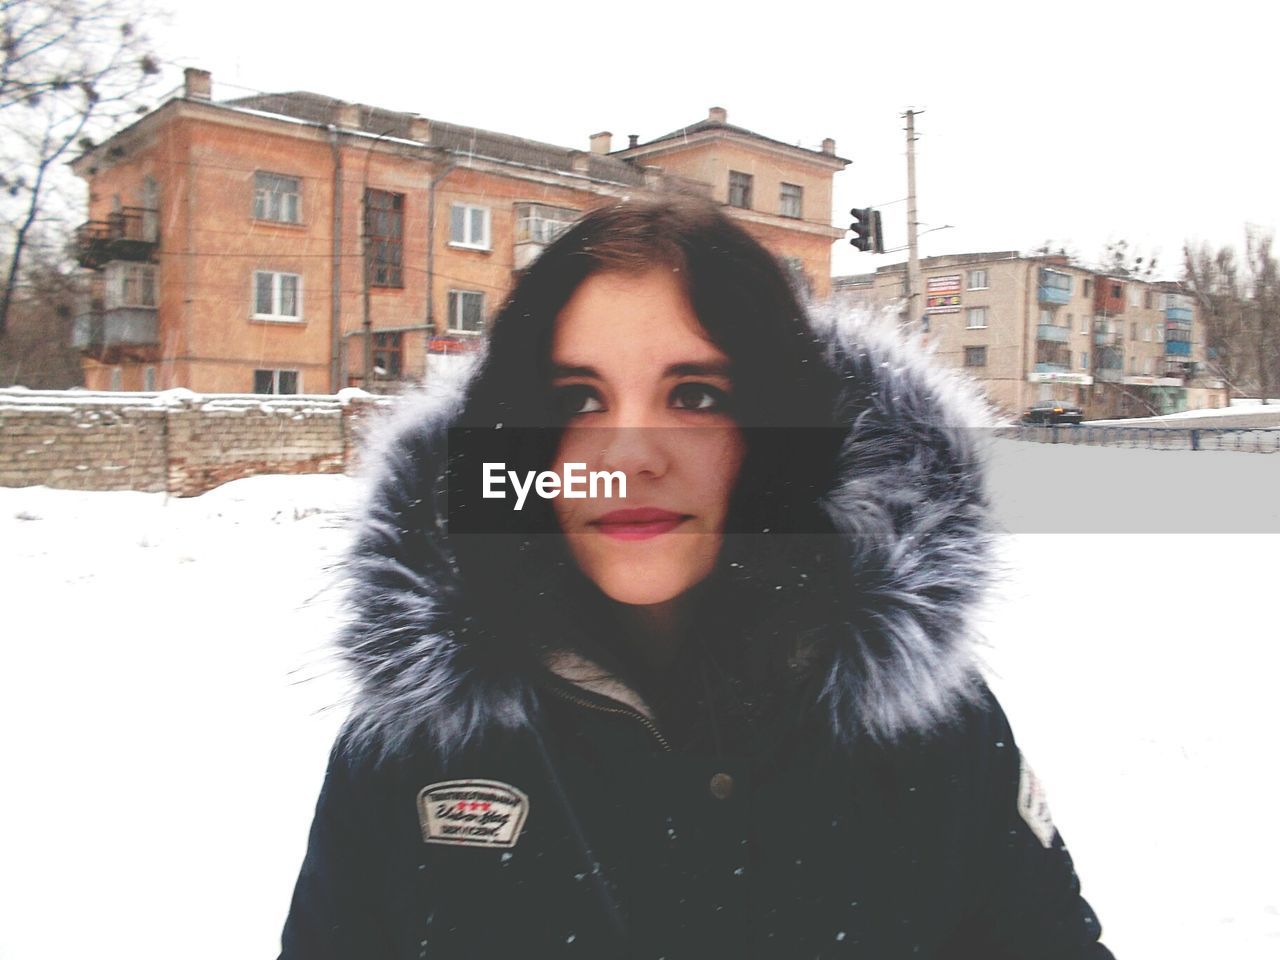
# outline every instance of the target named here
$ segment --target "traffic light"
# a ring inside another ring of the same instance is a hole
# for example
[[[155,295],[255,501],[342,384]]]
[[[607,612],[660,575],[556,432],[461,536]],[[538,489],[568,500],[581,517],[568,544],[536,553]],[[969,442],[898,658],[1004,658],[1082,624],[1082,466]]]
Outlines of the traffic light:
[[[864,252],[872,248],[874,244],[873,232],[874,228],[874,211],[870,208],[851,208],[850,213],[852,221],[850,229],[854,235],[850,240],[851,245]]]
[[[884,253],[881,212],[872,208],[851,208],[850,213],[852,218],[851,229],[854,235],[850,240],[851,245],[862,251],[870,251],[877,254]]]

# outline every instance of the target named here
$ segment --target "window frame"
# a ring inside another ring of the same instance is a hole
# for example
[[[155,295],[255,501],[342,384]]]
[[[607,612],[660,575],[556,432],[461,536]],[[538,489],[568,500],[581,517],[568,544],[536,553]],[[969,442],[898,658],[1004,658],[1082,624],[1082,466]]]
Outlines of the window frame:
[[[363,235],[366,278],[370,287],[397,289],[404,289],[404,249],[406,198],[404,193],[365,186],[363,198],[364,231]],[[375,219],[385,216],[388,232],[374,233]],[[386,199],[388,206],[374,206],[373,201]]]
[[[989,307],[983,306],[978,307],[970,307],[966,308],[966,329],[986,329],[989,325],[987,313]],[[983,323],[977,324],[973,323],[974,314],[981,314]]]
[[[300,323],[304,321],[303,274],[286,271],[254,270],[251,274],[250,300],[251,306],[250,316],[253,320],[261,322],[292,323]],[[272,276],[272,286],[271,299],[274,312],[265,314],[258,311],[258,276]],[[295,314],[286,314],[279,312],[282,302],[283,277],[292,277],[296,280],[295,293]]]
[[[989,289],[989,275],[987,269],[974,269],[968,271],[967,280],[967,290],[980,290]],[[980,285],[975,283],[975,280],[980,274],[982,282]]]
[[[455,248],[482,251],[491,251],[492,245],[491,208],[484,206],[459,202],[450,202],[450,224],[448,245]],[[482,212],[483,236],[482,241],[478,242],[470,236],[473,221],[471,216],[474,211]],[[464,239],[460,240],[454,238],[454,213],[457,209],[463,211],[462,219]]]
[[[390,379],[398,379],[403,376],[404,366],[404,331],[380,331],[374,330],[373,335],[372,355],[374,368],[382,366],[386,372],[378,375]],[[389,362],[379,363],[379,356],[385,356]],[[380,346],[379,339],[390,338],[389,344],[386,340]]]
[[[802,185],[785,182],[780,182],[779,191],[779,216],[795,219],[803,219],[803,199],[804,189]],[[794,200],[794,212],[788,212],[788,200]],[[794,191],[793,195],[788,194],[788,189]]]
[[[988,366],[987,345],[966,345],[963,347],[964,353],[963,365],[965,368],[984,367]],[[981,356],[981,362],[971,362],[971,356]],[[975,352],[980,351],[980,354]]]
[[[156,264],[121,261],[115,261],[106,267],[106,287],[103,300],[104,309],[146,309],[153,310],[158,308],[158,273]],[[130,299],[130,286],[137,295],[135,299]],[[142,295],[149,292],[150,296]]]
[[[515,224],[515,243],[535,243],[545,245],[551,243],[582,216],[583,212],[575,208],[566,207],[534,201],[519,201],[514,204]],[[564,218],[561,214],[572,214],[572,218]],[[547,225],[556,225],[548,230]]]
[[[254,170],[253,199],[251,205],[251,218],[260,222],[291,225],[302,225],[302,177],[265,170]],[[294,185],[293,191],[282,191],[270,189],[261,182],[268,177],[278,181],[292,181]],[[271,197],[279,197],[279,216],[271,216]],[[286,207],[285,198],[293,198],[293,218],[285,217]]]
[[[472,336],[483,335],[486,326],[485,309],[485,291],[456,288],[449,288],[447,295],[447,328],[449,333]],[[480,317],[477,329],[470,329],[461,325],[463,309],[464,296],[475,296],[480,298]]]
[[[273,396],[294,396],[302,394],[302,370],[294,368],[255,368],[253,372],[254,380],[252,393],[256,395]],[[295,379],[295,389],[289,393],[284,393],[279,390],[280,374],[292,374]],[[266,373],[271,375],[271,391],[263,392],[257,389],[258,374]]]
[[[735,170],[729,170],[727,205],[741,209],[753,209],[754,175]],[[735,186],[744,190],[744,202],[738,204],[734,200]]]

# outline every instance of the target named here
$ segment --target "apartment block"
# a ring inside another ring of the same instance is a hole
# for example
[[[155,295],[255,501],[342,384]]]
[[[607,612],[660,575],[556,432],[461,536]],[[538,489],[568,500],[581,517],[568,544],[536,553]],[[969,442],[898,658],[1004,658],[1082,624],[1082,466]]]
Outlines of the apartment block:
[[[1228,404],[1226,387],[1206,359],[1202,328],[1195,319],[1195,301],[1177,284],[1110,275],[1071,262],[1066,256],[1024,256],[1014,250],[932,257],[922,260],[918,306],[907,310],[906,264],[889,265],[867,275],[833,278],[833,299],[840,304],[875,310],[887,308],[912,317],[914,331],[931,346],[939,360],[979,380],[991,401],[1007,415],[1017,416],[1035,401],[1062,400],[1081,405],[1087,419],[1153,415]]]
[[[77,232],[78,259],[92,274],[92,295],[75,324],[74,343],[82,352],[86,385],[92,389],[152,390],[181,386],[205,393],[330,393],[350,385],[385,393],[429,374],[429,367],[475,347],[517,276],[555,236],[589,209],[621,199],[685,195],[712,197],[784,262],[798,283],[820,298],[830,291],[830,246],[844,231],[832,225],[832,178],[848,164],[828,138],[816,149],[792,146],[728,123],[726,110],[712,107],[705,119],[643,144],[635,137],[615,151],[610,132],[595,133],[574,149],[307,93],[266,94],[216,102],[209,73],[189,69],[182,92],[75,160],[72,168],[90,184],[89,221]]]

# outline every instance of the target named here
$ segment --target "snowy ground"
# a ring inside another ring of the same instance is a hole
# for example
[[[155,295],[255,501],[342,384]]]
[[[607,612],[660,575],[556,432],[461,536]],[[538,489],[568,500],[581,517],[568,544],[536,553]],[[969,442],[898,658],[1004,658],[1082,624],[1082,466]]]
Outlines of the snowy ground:
[[[212,960],[274,956],[327,753],[345,690],[324,649],[334,614],[323,570],[343,544],[337,518],[356,493],[345,477],[256,477],[186,501],[157,495],[0,488],[0,580],[5,586],[0,703],[8,770],[0,808],[0,960],[56,960],[89,952],[100,958]],[[1121,960],[1221,957],[1260,960],[1280,955],[1280,843],[1270,814],[1280,789],[1272,741],[1280,714],[1272,686],[1280,671],[1276,595],[1280,534],[1013,533],[1001,540],[1002,580],[985,616],[992,681],[1041,780],[1110,945]],[[1010,500],[1039,471],[1107,482],[1079,487],[1083,498],[1199,468],[1208,496],[1224,497],[1238,472],[1280,471],[1280,456],[1070,448],[999,441],[994,489]],[[1250,482],[1245,506],[1274,514],[1279,486]]]

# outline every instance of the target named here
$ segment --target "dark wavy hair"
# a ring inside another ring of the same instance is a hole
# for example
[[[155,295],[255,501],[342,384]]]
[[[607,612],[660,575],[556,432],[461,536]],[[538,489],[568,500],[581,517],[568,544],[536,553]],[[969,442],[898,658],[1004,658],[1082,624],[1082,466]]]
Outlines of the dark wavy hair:
[[[744,229],[710,201],[683,198],[654,201],[627,200],[590,212],[560,235],[520,276],[493,323],[486,354],[470,382],[457,426],[501,444],[500,452],[486,454],[517,470],[546,469],[557,447],[560,425],[552,391],[551,347],[558,315],[585,279],[601,273],[670,270],[679,279],[704,333],[727,355],[733,388],[732,415],[744,434],[746,454],[731,501],[725,541],[710,597],[720,616],[726,610],[750,611],[752,590],[767,586],[772,610],[793,571],[814,569],[813,550],[829,539],[808,536],[830,527],[817,502],[832,482],[840,438],[832,423],[840,385],[782,264]],[[484,504],[464,489],[451,489],[450,518],[488,518],[469,528],[483,531],[456,538],[459,565],[467,568],[467,581],[487,583],[493,594],[484,605],[518,634],[533,624],[556,622],[560,637],[576,635],[586,644],[594,629],[568,629],[559,614],[601,609],[598,595],[577,572],[559,537],[539,535],[556,529],[549,502],[531,497],[522,515]],[[492,526],[495,508],[505,511],[507,527]],[[530,603],[543,606],[542,614],[528,617]],[[608,660],[608,651],[592,650],[595,660]],[[468,442],[468,457],[476,461],[475,444]],[[805,563],[795,563],[797,550],[805,553]]]

